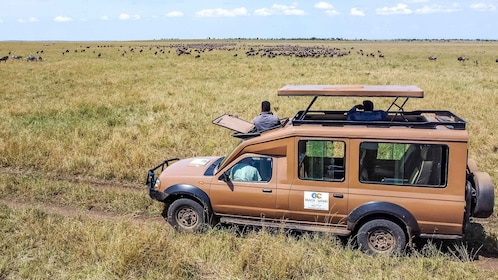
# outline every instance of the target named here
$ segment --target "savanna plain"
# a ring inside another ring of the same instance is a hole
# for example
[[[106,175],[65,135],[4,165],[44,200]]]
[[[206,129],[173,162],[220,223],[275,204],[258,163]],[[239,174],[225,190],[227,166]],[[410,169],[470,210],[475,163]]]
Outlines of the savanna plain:
[[[489,219],[476,220],[464,241],[451,243],[430,242],[402,255],[390,257],[374,257],[363,254],[351,244],[324,234],[275,232],[259,229],[244,230],[233,227],[215,227],[202,234],[183,234],[175,232],[161,217],[163,206],[148,197],[145,184],[147,170],[167,158],[207,155],[227,155],[239,141],[227,130],[212,124],[212,120],[226,112],[250,121],[258,114],[261,100],[271,100],[274,113],[281,117],[291,117],[309,103],[309,98],[277,97],[277,89],[287,84],[383,84],[416,85],[425,90],[424,99],[411,99],[404,109],[443,109],[451,111],[465,119],[470,137],[469,156],[476,159],[480,169],[490,174],[496,186],[498,179],[498,42],[452,41],[240,41],[207,40],[202,41],[84,42],[0,42],[0,56],[10,57],[0,65],[0,279],[498,279],[498,208]],[[316,109],[346,110],[362,100],[331,98],[316,103]],[[335,49],[345,55],[299,57],[283,53],[305,48],[315,50]],[[391,100],[375,100],[376,107],[386,109]],[[37,61],[26,61],[28,55],[33,55]],[[23,59],[12,59],[15,54]]]

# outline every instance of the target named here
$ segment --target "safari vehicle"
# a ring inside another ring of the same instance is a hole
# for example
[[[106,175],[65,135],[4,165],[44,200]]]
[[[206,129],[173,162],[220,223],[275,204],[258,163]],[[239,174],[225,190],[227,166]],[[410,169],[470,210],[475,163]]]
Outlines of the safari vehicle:
[[[184,159],[168,159],[148,171],[147,183],[150,196],[165,204],[165,219],[177,230],[187,232],[197,231],[208,225],[222,223],[287,228],[292,230],[329,232],[341,236],[353,236],[362,251],[372,254],[391,254],[413,244],[414,238],[461,239],[472,217],[487,218],[492,214],[494,203],[494,187],[489,174],[478,170],[476,162],[468,157],[468,137],[465,120],[449,111],[429,110],[405,111],[404,107],[409,98],[423,98],[424,92],[416,86],[397,86],[289,85],[278,89],[278,96],[308,96],[311,100],[309,105],[290,119],[282,119],[281,124],[267,131],[257,132],[251,123],[229,115],[220,116],[212,122],[235,130],[233,136],[241,139],[240,144],[226,157],[213,156]],[[348,121],[348,111],[327,111],[310,109],[319,97],[393,98],[393,103],[385,110],[387,118],[380,120]],[[159,168],[162,172],[156,177]]]

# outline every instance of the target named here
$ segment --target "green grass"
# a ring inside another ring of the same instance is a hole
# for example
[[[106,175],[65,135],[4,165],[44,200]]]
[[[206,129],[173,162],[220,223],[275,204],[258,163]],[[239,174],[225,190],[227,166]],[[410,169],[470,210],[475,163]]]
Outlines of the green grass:
[[[457,247],[453,253],[431,248],[418,251],[412,255],[389,258],[369,257],[350,247],[345,248],[332,238],[315,235],[299,236],[253,232],[239,234],[230,229],[214,229],[200,235],[176,234],[168,225],[148,221],[152,217],[161,217],[162,206],[148,198],[144,184],[147,170],[167,158],[227,154],[238,142],[229,131],[211,124],[211,120],[226,112],[250,120],[258,114],[261,100],[271,100],[274,112],[281,117],[291,117],[309,103],[309,98],[277,98],[277,89],[287,84],[391,84],[416,85],[425,90],[425,98],[409,101],[405,109],[448,109],[468,120],[469,154],[498,183],[498,141],[495,109],[498,105],[498,63],[498,42],[281,42],[275,41],[231,42],[232,51],[216,49],[201,53],[201,58],[184,55],[178,57],[172,44],[192,42],[89,42],[0,42],[0,55],[29,55],[43,49],[43,62],[32,63],[10,60],[0,64],[0,101],[0,200],[19,203],[20,207],[8,206],[0,203],[0,279],[65,279],[70,278],[111,279],[159,278],[174,279],[392,279],[496,279],[495,273],[481,269]],[[245,57],[247,49],[283,44],[334,47],[351,51],[350,55],[339,58]],[[481,221],[484,227],[472,230],[468,241],[472,249],[481,247],[481,255],[497,257],[498,214],[496,210],[491,218]],[[339,98],[318,100],[315,108],[345,110],[362,100]],[[74,216],[45,211],[49,206],[76,211]],[[356,53],[361,49],[366,53],[382,51],[385,59],[362,56]],[[115,217],[111,220],[85,215],[91,211]],[[386,108],[390,101],[374,100],[377,108]],[[469,57],[467,62],[458,62],[456,58],[461,55]],[[427,60],[430,55],[438,56],[437,62]],[[162,47],[165,53],[153,54]]]

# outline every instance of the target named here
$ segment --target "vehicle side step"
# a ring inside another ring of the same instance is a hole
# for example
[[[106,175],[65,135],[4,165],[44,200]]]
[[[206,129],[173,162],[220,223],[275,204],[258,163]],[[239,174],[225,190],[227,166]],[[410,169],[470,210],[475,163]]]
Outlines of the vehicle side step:
[[[263,227],[281,228],[295,230],[321,232],[331,233],[335,235],[342,236],[349,236],[352,232],[344,227],[329,225],[314,225],[282,221],[278,222],[272,221],[258,220],[239,218],[227,217],[223,217],[219,219],[221,223],[247,225]]]

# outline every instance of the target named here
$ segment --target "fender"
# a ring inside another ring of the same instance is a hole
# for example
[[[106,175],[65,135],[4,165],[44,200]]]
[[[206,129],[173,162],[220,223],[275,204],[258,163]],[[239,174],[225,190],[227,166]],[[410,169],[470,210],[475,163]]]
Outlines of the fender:
[[[399,205],[388,202],[374,201],[373,202],[369,202],[357,207],[349,214],[348,219],[347,225],[349,230],[353,230],[360,221],[364,218],[371,215],[376,216],[376,215],[385,216],[392,216],[403,222],[411,232],[415,233],[419,232],[419,227],[417,221],[413,215],[407,210]]]
[[[170,202],[171,197],[174,196],[193,196],[203,204],[205,208],[210,208],[211,206],[209,197],[204,191],[199,188],[192,185],[186,184],[176,184],[169,187],[164,191],[165,195],[165,202]]]

